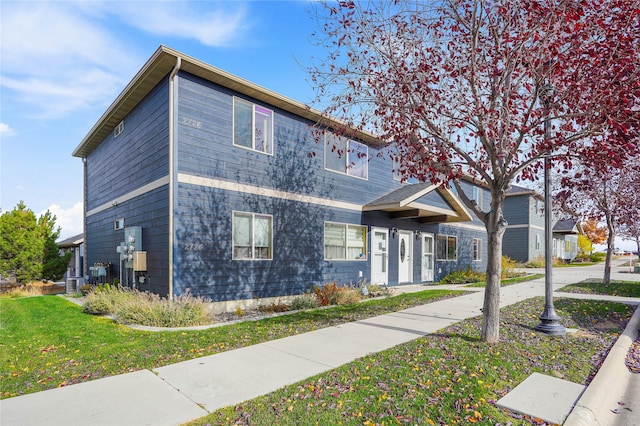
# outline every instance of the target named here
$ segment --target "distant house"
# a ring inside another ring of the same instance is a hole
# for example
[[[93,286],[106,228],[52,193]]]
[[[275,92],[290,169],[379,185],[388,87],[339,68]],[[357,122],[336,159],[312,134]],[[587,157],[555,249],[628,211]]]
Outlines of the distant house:
[[[85,275],[84,270],[84,234],[79,234],[57,242],[58,247],[62,253],[72,252],[72,253],[67,270],[63,278],[67,284],[67,292],[77,292],[84,283],[84,279]]]
[[[578,244],[578,236],[579,232],[577,219],[571,218],[567,219],[562,219],[557,221],[552,228],[553,238],[553,256],[566,262],[572,261],[577,257],[579,249]]]
[[[406,184],[394,176],[392,160],[379,154],[390,148],[370,134],[355,131],[348,138],[332,132],[341,125],[306,106],[161,45],[72,153],[84,162],[86,264],[99,274],[105,268],[123,283],[164,295],[197,294],[219,302],[299,294],[326,282],[355,283],[360,280],[391,285],[437,281],[451,271],[471,267],[480,271],[486,268],[486,233],[482,223],[472,217],[452,190],[424,183]],[[463,181],[464,190],[488,210],[489,192]]]
[[[508,223],[503,240],[503,254],[519,262],[525,263],[537,259],[545,258],[545,248],[544,197],[531,189],[513,185],[511,190],[507,195],[505,202],[504,216]],[[573,260],[577,255],[578,248],[577,243],[578,234],[577,221],[573,219],[559,219],[552,218],[554,225],[552,229],[553,239],[553,257],[566,261]]]

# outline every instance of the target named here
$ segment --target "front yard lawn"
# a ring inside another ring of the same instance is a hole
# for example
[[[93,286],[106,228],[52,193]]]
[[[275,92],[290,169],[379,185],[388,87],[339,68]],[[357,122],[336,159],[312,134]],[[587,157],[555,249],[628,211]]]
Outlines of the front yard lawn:
[[[254,321],[249,321],[202,330],[147,332],[116,324],[112,319],[82,313],[80,307],[58,296],[44,296],[14,299],[0,298],[0,382],[2,386],[1,398],[6,398],[147,368],[153,368],[197,357],[216,353],[395,311],[465,293],[460,291],[428,290],[422,292],[406,294],[349,305],[306,311]]]
[[[609,285],[604,285],[600,279],[590,279],[581,282],[563,287],[560,291],[572,293],[593,294],[618,296],[623,297],[640,297],[640,282],[624,281],[611,281]]]

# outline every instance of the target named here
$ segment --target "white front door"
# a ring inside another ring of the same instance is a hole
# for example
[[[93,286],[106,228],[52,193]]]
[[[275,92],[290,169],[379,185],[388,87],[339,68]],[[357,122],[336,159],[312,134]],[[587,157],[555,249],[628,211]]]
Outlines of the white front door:
[[[413,251],[412,244],[412,239],[413,233],[409,231],[399,231],[399,261],[398,282],[403,283],[412,282],[412,255]]]
[[[423,282],[430,282],[434,280],[434,238],[432,234],[423,234],[422,259],[422,278],[421,276]]]
[[[388,230],[385,228],[371,228],[371,253],[372,257],[371,264],[371,282],[377,284],[388,284]]]

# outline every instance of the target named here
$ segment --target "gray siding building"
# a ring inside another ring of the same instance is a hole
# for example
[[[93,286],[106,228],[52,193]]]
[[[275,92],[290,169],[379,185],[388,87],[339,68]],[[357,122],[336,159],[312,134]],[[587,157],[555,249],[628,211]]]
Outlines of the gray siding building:
[[[451,271],[470,267],[483,271],[486,266],[486,234],[483,224],[469,213],[452,190],[427,183],[405,184],[395,178],[388,146],[369,134],[356,131],[347,138],[332,131],[341,125],[306,106],[161,45],[72,153],[83,159],[85,179],[85,258],[87,266],[121,282],[163,295],[197,294],[219,302],[300,294],[326,282],[355,283],[360,280],[391,285],[437,281]],[[464,190],[488,209],[488,192],[464,181]]]

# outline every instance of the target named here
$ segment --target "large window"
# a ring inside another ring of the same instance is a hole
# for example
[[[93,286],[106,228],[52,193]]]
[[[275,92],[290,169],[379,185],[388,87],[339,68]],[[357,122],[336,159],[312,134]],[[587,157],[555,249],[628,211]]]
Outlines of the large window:
[[[457,237],[453,236],[442,235],[438,235],[437,238],[436,253],[437,251],[437,260],[452,261],[457,260]]]
[[[324,229],[325,260],[366,260],[366,240],[367,230],[366,226],[343,224],[326,222]]]
[[[240,212],[233,212],[233,260],[250,260],[254,259],[265,260],[272,260],[272,217],[268,215]]]
[[[481,240],[474,237],[473,242],[473,259],[474,261],[478,261],[482,260],[482,251]]]
[[[328,169],[363,179],[368,179],[368,147],[365,145],[328,132],[325,135],[325,167]]]
[[[234,126],[233,141],[234,145],[269,154],[273,154],[273,111],[268,109],[245,101],[238,98],[234,98],[234,105],[233,128]]]

